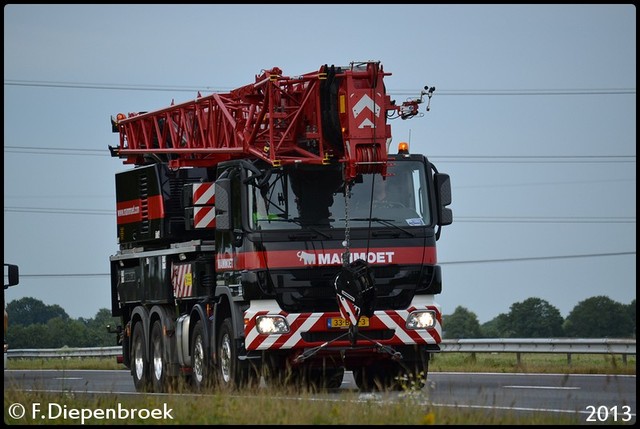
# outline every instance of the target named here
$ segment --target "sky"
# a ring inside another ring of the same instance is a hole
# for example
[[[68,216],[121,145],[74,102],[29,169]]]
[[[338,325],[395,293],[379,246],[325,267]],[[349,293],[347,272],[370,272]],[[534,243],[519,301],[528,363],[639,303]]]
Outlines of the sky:
[[[110,115],[153,110],[215,92],[226,92],[253,82],[261,70],[280,67],[285,75],[294,76],[318,70],[324,64],[347,65],[353,61],[379,60],[390,76],[384,78],[388,94],[399,101],[418,96],[425,85],[437,87],[425,117],[391,121],[394,148],[399,141],[410,141],[410,152],[426,154],[440,171],[451,176],[454,223],[444,228],[438,244],[438,259],[443,271],[443,291],[436,298],[446,316],[460,306],[475,314],[483,324],[528,298],[540,298],[558,309],[565,319],[578,303],[597,295],[628,305],[636,298],[636,11],[634,4],[590,5],[424,5],[420,4],[344,5],[215,4],[209,5],[6,5],[4,9],[4,262],[20,265],[21,283],[5,291],[5,303],[27,296],[61,306],[72,318],[93,318],[100,308],[110,308],[109,256],[117,252],[114,175],[131,167],[109,156],[108,145],[118,145],[118,135],[111,132]]]

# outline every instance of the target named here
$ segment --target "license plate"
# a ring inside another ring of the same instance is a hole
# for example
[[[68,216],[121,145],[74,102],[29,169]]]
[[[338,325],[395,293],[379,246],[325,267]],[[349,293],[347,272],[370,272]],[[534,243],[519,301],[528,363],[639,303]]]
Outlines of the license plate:
[[[328,318],[327,323],[328,328],[348,328],[350,324],[349,320],[342,318]],[[369,318],[365,316],[361,316],[359,320],[358,325],[360,327],[369,327]]]

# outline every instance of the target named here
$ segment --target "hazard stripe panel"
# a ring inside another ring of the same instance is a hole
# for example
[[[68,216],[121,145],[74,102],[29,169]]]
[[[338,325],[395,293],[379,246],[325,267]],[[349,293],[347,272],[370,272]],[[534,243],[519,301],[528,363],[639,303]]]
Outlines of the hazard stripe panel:
[[[247,350],[271,350],[303,348],[321,346],[325,341],[306,342],[302,336],[307,333],[327,333],[332,332],[338,335],[345,332],[345,328],[329,328],[331,318],[338,318],[342,315],[338,312],[304,313],[286,313],[277,309],[277,305],[262,310],[252,306],[245,314],[245,346]],[[369,321],[369,327],[359,327],[359,332],[366,336],[368,331],[385,330],[393,330],[393,335],[390,339],[377,341],[381,344],[391,346],[439,344],[442,339],[442,320],[440,308],[430,297],[419,297],[414,300],[414,304],[405,310],[394,310],[376,311]],[[263,315],[282,315],[290,325],[290,332],[286,334],[266,335],[258,333],[256,326],[256,318]],[[411,330],[406,328],[406,319],[411,312],[420,309],[430,309],[436,312],[436,326],[432,329]],[[349,338],[345,335],[344,339],[333,342],[332,345],[342,347],[351,345]],[[365,346],[372,345],[370,341],[364,339],[356,341],[356,346]]]
[[[172,274],[171,279],[174,295],[177,298],[183,298],[192,296],[192,288],[193,284],[192,277],[192,267],[190,263],[188,264],[172,264]]]
[[[215,204],[215,187],[213,182],[207,183],[193,184],[193,205],[211,205]]]
[[[194,228],[215,228],[215,208],[211,206],[206,206],[204,207],[194,207],[194,216],[193,222],[194,224]]]

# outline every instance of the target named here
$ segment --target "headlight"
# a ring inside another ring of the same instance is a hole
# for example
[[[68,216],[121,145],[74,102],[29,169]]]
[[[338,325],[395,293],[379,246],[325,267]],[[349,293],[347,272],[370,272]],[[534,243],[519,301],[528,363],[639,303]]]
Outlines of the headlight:
[[[419,311],[414,311],[407,317],[406,326],[407,329],[429,329],[434,328],[436,323],[436,319],[435,312],[431,310],[421,310]]]
[[[283,316],[275,315],[268,315],[264,316],[258,316],[256,320],[256,328],[260,334],[284,334],[289,332],[290,330],[289,326],[286,320]]]

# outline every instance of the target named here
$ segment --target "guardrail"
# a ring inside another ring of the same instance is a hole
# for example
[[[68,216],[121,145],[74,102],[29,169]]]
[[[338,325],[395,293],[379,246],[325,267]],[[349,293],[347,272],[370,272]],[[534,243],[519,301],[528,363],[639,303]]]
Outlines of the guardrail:
[[[636,355],[636,339],[565,339],[551,338],[549,339],[469,339],[443,340],[440,345],[441,352],[484,353],[515,353],[519,364],[522,353],[563,353],[567,354],[568,363],[571,363],[571,354],[602,354],[621,355],[624,363],[626,364],[628,355]],[[117,345],[112,347],[104,347],[41,349],[17,349],[8,351],[8,359],[23,358],[53,358],[76,357],[102,357],[117,356],[122,353],[122,348]]]
[[[623,363],[627,364],[627,355],[636,355],[636,339],[569,339],[551,338],[547,339],[538,338],[534,339],[472,339],[442,340],[441,347],[443,352],[489,353],[516,353],[518,365],[521,363],[521,353],[566,353],[568,362],[570,365],[572,354],[602,354],[621,355]]]

